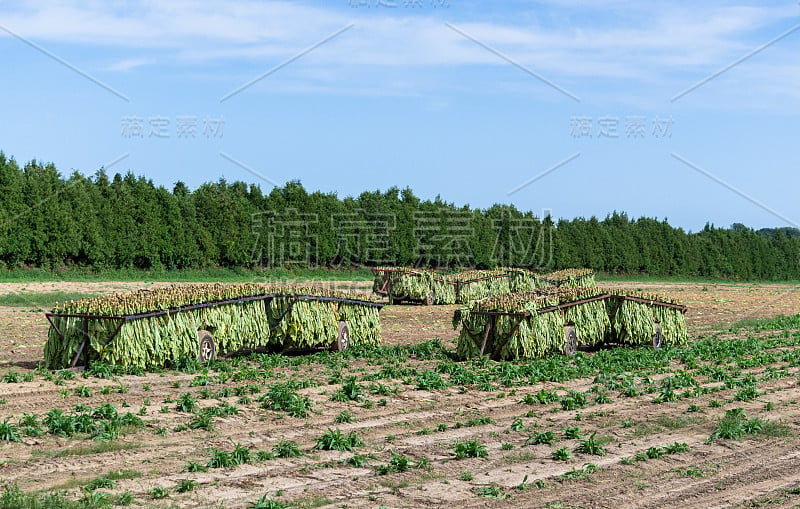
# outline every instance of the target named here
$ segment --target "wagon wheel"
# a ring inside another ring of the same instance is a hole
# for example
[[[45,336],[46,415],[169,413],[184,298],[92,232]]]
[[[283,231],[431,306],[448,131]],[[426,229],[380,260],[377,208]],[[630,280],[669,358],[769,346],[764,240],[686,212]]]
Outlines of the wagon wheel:
[[[201,362],[208,362],[215,359],[216,355],[216,348],[213,336],[208,330],[198,330],[198,360]]]
[[[349,347],[350,341],[349,327],[346,322],[340,321],[338,324],[338,332],[336,340],[334,344],[334,350],[341,352],[345,350]]]
[[[577,335],[574,326],[567,326],[564,328],[565,340],[564,355],[571,356],[575,355],[577,348]]]
[[[423,301],[424,306],[429,306],[434,305],[435,301],[434,293],[432,289],[428,294]]]
[[[663,339],[662,330],[659,323],[654,323],[654,333],[652,339],[652,344],[655,349],[660,349],[663,345]]]

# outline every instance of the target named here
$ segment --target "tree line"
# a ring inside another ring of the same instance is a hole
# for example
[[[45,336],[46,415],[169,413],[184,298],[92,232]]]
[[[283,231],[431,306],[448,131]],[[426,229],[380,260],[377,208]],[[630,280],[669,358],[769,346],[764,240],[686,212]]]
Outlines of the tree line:
[[[583,266],[610,273],[766,279],[800,279],[800,231],[781,227],[757,232],[738,223],[727,229],[708,225],[699,232],[688,232],[652,218],[631,219],[624,212],[614,212],[601,220],[595,217],[556,220],[500,204],[484,209],[474,209],[440,200],[420,200],[409,188],[364,192],[357,197],[340,198],[334,193],[308,192],[297,180],[263,193],[258,185],[223,180],[203,184],[193,191],[180,181],[169,190],[133,173],[109,175],[102,170],[88,178],[77,171],[64,178],[52,164],[31,161],[23,166],[0,152],[0,268],[76,266],[95,269],[142,268],[180,269],[213,267],[300,266],[343,268],[389,264],[445,268],[511,266],[526,266],[543,270]]]

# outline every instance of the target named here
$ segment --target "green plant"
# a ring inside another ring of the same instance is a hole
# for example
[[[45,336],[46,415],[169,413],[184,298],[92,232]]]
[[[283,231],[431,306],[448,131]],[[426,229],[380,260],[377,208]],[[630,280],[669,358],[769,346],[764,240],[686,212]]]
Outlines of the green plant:
[[[691,466],[685,469],[681,469],[677,468],[670,469],[670,472],[674,472],[683,477],[689,477],[700,478],[704,477],[703,470],[698,467]]]
[[[664,447],[664,451],[668,454],[672,455],[673,454],[681,454],[690,450],[689,444],[683,443],[674,442],[674,443],[668,445]]]
[[[471,481],[475,478],[474,477],[472,473],[467,471],[465,471],[460,474],[459,473],[458,479],[462,480],[463,481]]]
[[[445,389],[448,385],[438,372],[427,369],[420,373],[416,380],[416,389],[423,390],[432,390]]]
[[[277,383],[272,385],[265,395],[260,396],[259,399],[262,403],[262,408],[270,409],[280,411],[284,411],[289,415],[293,417],[307,417],[311,410],[311,401],[308,397],[299,395],[294,389],[294,385],[290,382],[285,383]]]
[[[593,401],[597,404],[603,404],[612,402],[612,398],[609,396],[607,392],[603,391],[604,392],[598,392],[595,396]]]
[[[212,415],[205,413],[201,413],[192,417],[188,424],[188,429],[201,429],[207,431],[213,431],[214,428]]]
[[[606,453],[606,451],[600,442],[595,439],[596,433],[592,433],[588,438],[579,439],[578,444],[575,451],[579,452],[599,456],[604,456]]]
[[[368,459],[364,456],[358,455],[354,455],[349,458],[343,461],[343,464],[356,468],[363,468],[369,464]]]
[[[330,399],[334,401],[357,401],[362,399],[365,393],[364,388],[356,382],[356,377],[352,376],[347,378],[340,389],[332,395]]]
[[[334,419],[334,423],[349,423],[355,421],[355,415],[346,410],[338,414]]]
[[[181,480],[175,489],[179,493],[187,493],[193,491],[198,485],[197,481],[188,478]]]
[[[583,394],[573,390],[569,390],[567,395],[563,397],[560,401],[561,407],[564,410],[573,410],[577,409],[582,408],[586,405],[587,401],[586,396]]]
[[[85,493],[83,497],[78,500],[78,504],[84,507],[108,507],[111,500],[110,496],[106,493],[101,491],[90,491]]]
[[[21,441],[18,427],[15,425],[10,423],[10,418],[6,417],[3,421],[0,421],[0,440],[10,442],[17,442]]]
[[[554,460],[565,461],[569,460],[571,458],[571,454],[570,450],[566,447],[560,447],[562,448],[555,449],[552,453],[552,457]]]
[[[298,444],[292,441],[287,440],[283,440],[274,445],[272,449],[276,457],[283,458],[299,457],[304,455]]]
[[[538,391],[535,395],[535,400],[542,404],[546,404],[557,401],[559,400],[559,396],[555,391],[542,389]]]
[[[246,447],[238,443],[236,443],[232,452],[231,451],[231,456],[235,464],[243,464],[250,463],[252,458],[250,450],[250,447]]]
[[[393,451],[390,460],[386,464],[380,465],[376,468],[376,475],[386,475],[391,473],[404,472],[410,469],[412,466],[411,460],[407,457],[394,452]]]
[[[157,486],[151,489],[149,493],[152,499],[155,500],[163,499],[169,497],[170,491],[169,489],[161,486]]]
[[[454,451],[455,457],[457,459],[484,457],[488,457],[488,451],[485,445],[482,444],[476,440],[462,441],[457,440],[451,447]]]
[[[750,401],[758,397],[759,393],[755,386],[747,386],[737,391],[733,398],[736,401]]]
[[[116,484],[114,480],[106,477],[99,477],[89,482],[84,488],[87,491],[93,491],[97,489],[104,488],[111,489],[109,488],[114,488]]]
[[[520,432],[525,432],[527,429],[524,424],[521,418],[515,418],[509,428],[511,431]]]
[[[323,450],[336,450],[353,452],[355,447],[364,445],[355,432],[352,432],[345,436],[337,427],[336,430],[328,428],[326,432],[318,439],[314,449]]]
[[[215,449],[211,451],[211,456],[207,466],[210,468],[227,468],[232,467],[237,465],[236,461],[230,453],[223,450]]]
[[[482,487],[476,488],[475,491],[476,494],[481,497],[491,498],[495,499],[502,500],[509,498],[509,495],[503,491],[500,487],[494,484],[493,484]]]
[[[201,472],[208,472],[208,466],[196,462],[190,461],[184,466],[183,471],[186,472],[192,473]]]
[[[598,469],[597,465],[593,463],[586,463],[579,469],[573,469],[559,477],[557,480],[561,482],[566,480],[579,479],[588,479],[589,475],[596,472]]]
[[[176,404],[176,410],[182,412],[194,413],[198,409],[198,405],[196,399],[189,393],[185,393],[178,397]]]
[[[91,397],[92,393],[91,389],[87,387],[82,385],[74,389],[74,393],[78,396],[83,397]]]
[[[648,459],[656,459],[662,457],[666,452],[665,450],[659,447],[650,447],[645,451],[644,456]]]
[[[260,450],[255,452],[255,461],[261,462],[270,460],[275,459],[276,455],[273,451]]]
[[[733,408],[735,409],[728,410],[723,418],[718,422],[714,431],[710,438],[731,439],[737,439],[744,435],[745,431],[744,427],[746,422],[746,416],[744,412],[741,408]]]
[[[531,435],[526,442],[526,444],[535,445],[543,444],[550,445],[556,440],[555,434],[551,431],[546,431],[544,432],[537,432]]]
[[[123,506],[127,506],[133,503],[135,497],[130,491],[126,490],[118,494],[114,502],[115,505]]]
[[[270,498],[265,494],[257,500],[253,502],[249,502],[248,509],[288,509],[289,506],[284,505],[284,504]]]
[[[563,429],[565,439],[581,439],[582,437],[580,428],[577,426],[571,426]]]

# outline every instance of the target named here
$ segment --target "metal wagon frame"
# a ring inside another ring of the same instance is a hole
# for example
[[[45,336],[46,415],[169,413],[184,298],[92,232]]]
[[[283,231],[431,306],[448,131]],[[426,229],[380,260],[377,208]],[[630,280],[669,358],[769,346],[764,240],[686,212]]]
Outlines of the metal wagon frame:
[[[103,342],[104,346],[110,344],[118,334],[124,324],[131,321],[147,318],[163,316],[170,316],[181,312],[199,309],[258,301],[264,301],[264,312],[267,312],[269,304],[276,298],[288,298],[293,299],[274,323],[270,323],[269,333],[273,332],[293,308],[294,304],[300,301],[311,301],[334,302],[361,305],[380,309],[385,306],[380,303],[365,300],[326,296],[319,296],[304,294],[271,293],[267,294],[204,302],[173,307],[163,310],[157,310],[125,315],[108,315],[85,313],[62,313],[46,312],[45,316],[62,341],[66,340],[65,335],[54,322],[52,318],[81,318],[81,329],[84,337],[71,363],[70,368],[76,367],[82,355],[86,367],[89,362],[86,346],[90,339],[88,329],[90,320],[114,320],[118,322],[112,333]],[[349,329],[344,321],[339,321],[338,334],[334,344],[337,350],[345,350],[349,345]],[[199,337],[200,360],[211,360],[203,358],[209,355],[208,349],[204,353],[204,348],[211,348],[211,355],[215,354],[215,347],[212,336],[209,332],[205,345],[203,337]]]

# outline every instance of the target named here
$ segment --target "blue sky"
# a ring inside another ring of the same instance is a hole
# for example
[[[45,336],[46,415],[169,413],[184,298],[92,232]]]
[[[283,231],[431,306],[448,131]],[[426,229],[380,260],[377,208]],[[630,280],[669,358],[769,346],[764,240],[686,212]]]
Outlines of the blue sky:
[[[615,210],[661,219],[695,232],[708,222],[724,227],[739,221],[755,228],[800,225],[798,126],[800,98],[800,4],[789,2],[498,1],[430,0],[228,1],[121,2],[47,1],[0,3],[0,49],[5,67],[2,79],[0,149],[23,163],[33,158],[55,163],[64,175],[76,169],[89,176],[104,165],[110,173],[132,171],[169,188],[180,179],[192,187],[221,178],[258,183],[264,191],[298,178],[307,189],[335,192],[342,197],[392,186],[411,187],[417,195],[481,208],[508,202],[524,210],[550,210],[555,217],[603,216]]]

